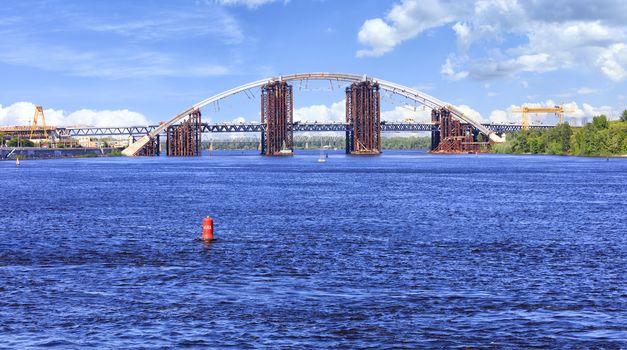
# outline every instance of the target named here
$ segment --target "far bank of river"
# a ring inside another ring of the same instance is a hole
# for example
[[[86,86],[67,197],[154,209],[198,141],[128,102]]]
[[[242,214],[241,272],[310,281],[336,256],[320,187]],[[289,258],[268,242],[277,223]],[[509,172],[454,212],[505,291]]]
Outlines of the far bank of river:
[[[572,127],[567,124],[561,124],[552,129],[524,131],[507,135],[507,143],[492,145],[490,152],[505,154],[537,154],[605,157],[625,157],[627,153],[627,121],[608,121],[606,117],[602,115],[593,118],[593,122],[581,127]]]
[[[24,147],[2,147],[0,150],[0,160],[15,160],[17,156],[21,159],[47,159],[51,158],[80,157],[88,157],[111,156],[119,155],[121,150],[120,148],[49,148]]]

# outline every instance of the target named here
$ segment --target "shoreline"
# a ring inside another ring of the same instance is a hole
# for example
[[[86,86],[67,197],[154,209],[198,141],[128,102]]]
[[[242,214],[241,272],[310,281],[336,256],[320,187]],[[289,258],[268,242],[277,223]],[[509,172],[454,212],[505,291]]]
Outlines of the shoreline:
[[[108,147],[106,148],[48,148],[26,147],[0,147],[0,161],[14,161],[17,157],[21,160],[38,160],[49,159],[72,158],[104,157],[119,156],[121,155],[121,148]]]

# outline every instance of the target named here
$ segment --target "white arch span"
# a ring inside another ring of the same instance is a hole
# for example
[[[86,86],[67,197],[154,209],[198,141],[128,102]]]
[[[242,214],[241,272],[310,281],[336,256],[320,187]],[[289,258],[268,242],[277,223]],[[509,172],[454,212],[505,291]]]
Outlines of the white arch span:
[[[333,80],[351,82],[370,81],[378,83],[380,88],[406,97],[424,105],[432,109],[439,108],[448,108],[454,116],[463,121],[472,125],[485,135],[487,135],[492,142],[499,143],[504,142],[500,137],[477,121],[463,114],[460,110],[449,104],[417,90],[391,82],[363,75],[336,73],[328,73],[321,72],[317,73],[304,73],[287,75],[260,80],[239,86],[235,88],[225,91],[201,101],[180,113],[174,117],[124,149],[122,153],[127,156],[133,156],[140,149],[169,126],[174,124],[187,117],[190,113],[207,105],[225,98],[252,88],[257,88],[272,82],[279,81],[322,80]]]

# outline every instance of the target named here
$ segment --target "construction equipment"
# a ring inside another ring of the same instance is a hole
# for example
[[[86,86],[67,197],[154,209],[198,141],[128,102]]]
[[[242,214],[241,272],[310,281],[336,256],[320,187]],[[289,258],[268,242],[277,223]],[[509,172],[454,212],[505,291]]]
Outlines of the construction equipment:
[[[43,127],[43,134],[45,139],[46,145],[48,142],[48,135],[43,108],[42,106],[36,106],[34,115],[30,131],[29,139],[32,139],[35,130],[38,125],[39,118],[40,116],[42,121]]]
[[[564,105],[556,105],[553,107],[541,107],[537,108],[525,106],[521,108],[516,108],[512,109],[512,113],[522,113],[522,130],[529,130],[529,122],[528,113],[555,113],[559,120],[559,124],[563,124],[564,120],[564,113],[574,112],[574,109],[570,108],[566,109],[565,110]]]

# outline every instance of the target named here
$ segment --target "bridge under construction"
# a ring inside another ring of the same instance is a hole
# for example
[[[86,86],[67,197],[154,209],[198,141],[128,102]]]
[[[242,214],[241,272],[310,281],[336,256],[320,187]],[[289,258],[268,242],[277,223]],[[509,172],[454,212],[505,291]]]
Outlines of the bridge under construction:
[[[197,156],[201,154],[202,133],[244,132],[260,134],[260,153],[269,156],[293,155],[293,132],[343,132],[346,137],[346,153],[357,155],[378,155],[381,151],[381,132],[429,132],[431,136],[431,151],[438,153],[463,153],[479,151],[482,145],[504,142],[500,135],[506,132],[512,132],[527,128],[527,125],[482,124],[466,115],[453,106],[419,91],[397,84],[366,76],[337,73],[303,73],[270,78],[246,84],[223,92],[197,103],[169,120],[153,126],[95,128],[91,127],[63,128],[50,128],[46,131],[59,139],[89,136],[131,136],[133,141],[122,153],[128,156],[151,156],[160,154],[162,138],[165,138],[167,156]],[[291,82],[298,81],[316,80],[342,81],[349,83],[345,89],[346,109],[345,121],[340,123],[302,123],[293,121],[293,95]],[[232,123],[210,124],[202,123],[201,108],[238,93],[258,88],[261,92],[260,123]],[[401,122],[387,122],[381,119],[381,90],[404,96],[431,110],[431,123]],[[550,128],[554,126],[533,126],[530,128]],[[19,135],[26,130],[16,130]]]
[[[445,134],[441,134],[439,140],[448,142],[448,146],[439,148],[443,152],[463,152],[478,143],[477,135],[481,134],[485,135],[486,142],[497,143],[503,142],[502,138],[496,133],[451,105],[417,90],[398,84],[367,76],[339,73],[301,73],[269,78],[253,82],[219,93],[192,106],[147,133],[124,150],[123,154],[133,156],[145,153],[146,147],[151,148],[156,142],[156,138],[173,125],[182,125],[182,131],[196,133],[195,138],[203,132],[199,117],[201,108],[236,94],[259,88],[261,92],[261,118],[260,123],[262,144],[261,153],[267,156],[293,154],[293,134],[294,130],[293,109],[294,104],[291,81],[323,80],[348,82],[349,86],[345,89],[346,97],[346,153],[374,155],[381,152],[381,134],[380,91],[385,90],[412,100],[428,108],[439,116],[431,121],[439,130],[441,125],[446,125]],[[182,153],[189,154],[198,154],[197,143],[188,142],[190,149],[184,149]],[[185,120],[196,118],[195,122],[185,124]],[[429,131],[435,133],[432,127]]]

